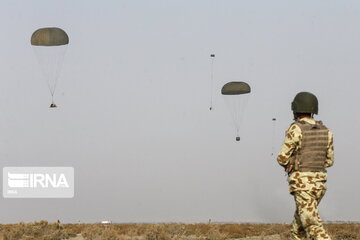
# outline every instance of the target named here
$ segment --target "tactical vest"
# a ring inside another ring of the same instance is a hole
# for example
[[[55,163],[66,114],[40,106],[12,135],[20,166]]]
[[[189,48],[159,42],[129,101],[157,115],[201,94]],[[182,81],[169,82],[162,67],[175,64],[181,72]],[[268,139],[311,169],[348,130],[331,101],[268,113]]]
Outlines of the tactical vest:
[[[306,172],[326,172],[325,167],[325,163],[327,152],[327,148],[329,139],[328,134],[329,131],[327,127],[323,125],[321,121],[316,121],[316,124],[311,124],[304,121],[296,121],[295,124],[300,127],[302,133],[301,144],[299,151],[295,155],[295,171]]]

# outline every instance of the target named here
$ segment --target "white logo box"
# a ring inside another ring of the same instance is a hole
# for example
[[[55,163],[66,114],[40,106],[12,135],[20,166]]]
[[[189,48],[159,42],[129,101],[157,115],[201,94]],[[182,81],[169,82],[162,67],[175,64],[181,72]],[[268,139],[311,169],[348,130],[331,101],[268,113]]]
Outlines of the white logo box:
[[[74,198],[74,167],[3,167],[3,197],[6,198]]]

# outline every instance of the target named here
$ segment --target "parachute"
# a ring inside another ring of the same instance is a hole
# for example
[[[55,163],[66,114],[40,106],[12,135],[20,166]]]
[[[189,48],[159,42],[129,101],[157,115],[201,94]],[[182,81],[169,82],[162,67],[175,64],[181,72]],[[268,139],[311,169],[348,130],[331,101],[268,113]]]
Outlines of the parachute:
[[[209,110],[211,111],[213,108],[213,94],[214,78],[214,62],[215,54],[211,54],[210,56],[211,60],[211,74],[210,79],[211,83],[210,94],[210,105]]]
[[[272,149],[271,156],[275,155],[274,154],[274,143],[275,137],[276,123],[277,119],[276,118],[272,118],[272,140],[271,138],[272,145]]]
[[[251,91],[250,85],[245,82],[228,82],[222,87],[221,92],[223,96],[225,101],[227,104],[235,126],[237,135],[236,137],[236,141],[240,141],[239,130],[240,132],[240,127],[242,120],[244,110],[247,104],[249,94]]]
[[[54,96],[57,84],[58,79],[62,65],[65,53],[69,42],[69,38],[66,32],[60,28],[52,27],[46,28],[41,28],[37,30],[32,34],[31,39],[31,45],[32,45],[46,81],[51,95],[52,101],[50,108],[55,108],[57,107],[54,101]]]

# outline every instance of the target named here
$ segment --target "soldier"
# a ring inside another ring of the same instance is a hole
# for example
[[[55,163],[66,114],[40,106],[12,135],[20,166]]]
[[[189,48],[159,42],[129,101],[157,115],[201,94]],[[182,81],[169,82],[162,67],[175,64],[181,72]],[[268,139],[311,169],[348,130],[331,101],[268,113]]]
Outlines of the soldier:
[[[331,239],[325,230],[321,219],[318,213],[318,206],[326,191],[327,172],[326,168],[332,166],[334,161],[333,134],[321,121],[315,121],[312,116],[318,113],[318,100],[314,94],[307,92],[300,92],[294,98],[291,108],[293,112],[295,122],[287,129],[284,143],[278,156],[277,161],[284,168],[288,175],[289,191],[294,197],[296,205],[296,209],[292,225],[291,234],[293,239],[298,240],[306,238],[317,240],[324,239],[329,240]]]

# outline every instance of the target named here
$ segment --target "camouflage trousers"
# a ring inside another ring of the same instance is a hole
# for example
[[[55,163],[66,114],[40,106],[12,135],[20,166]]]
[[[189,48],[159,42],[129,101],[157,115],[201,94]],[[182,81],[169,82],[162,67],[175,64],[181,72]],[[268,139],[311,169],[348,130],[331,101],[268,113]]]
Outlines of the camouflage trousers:
[[[330,236],[326,232],[323,226],[323,224],[318,212],[318,206],[320,202],[326,191],[326,189],[322,189],[314,191],[296,191],[292,193],[294,197],[296,205],[296,210],[294,215],[294,219],[292,224],[292,228],[291,232],[293,239],[298,240],[304,239],[306,238],[314,240],[331,240]]]

